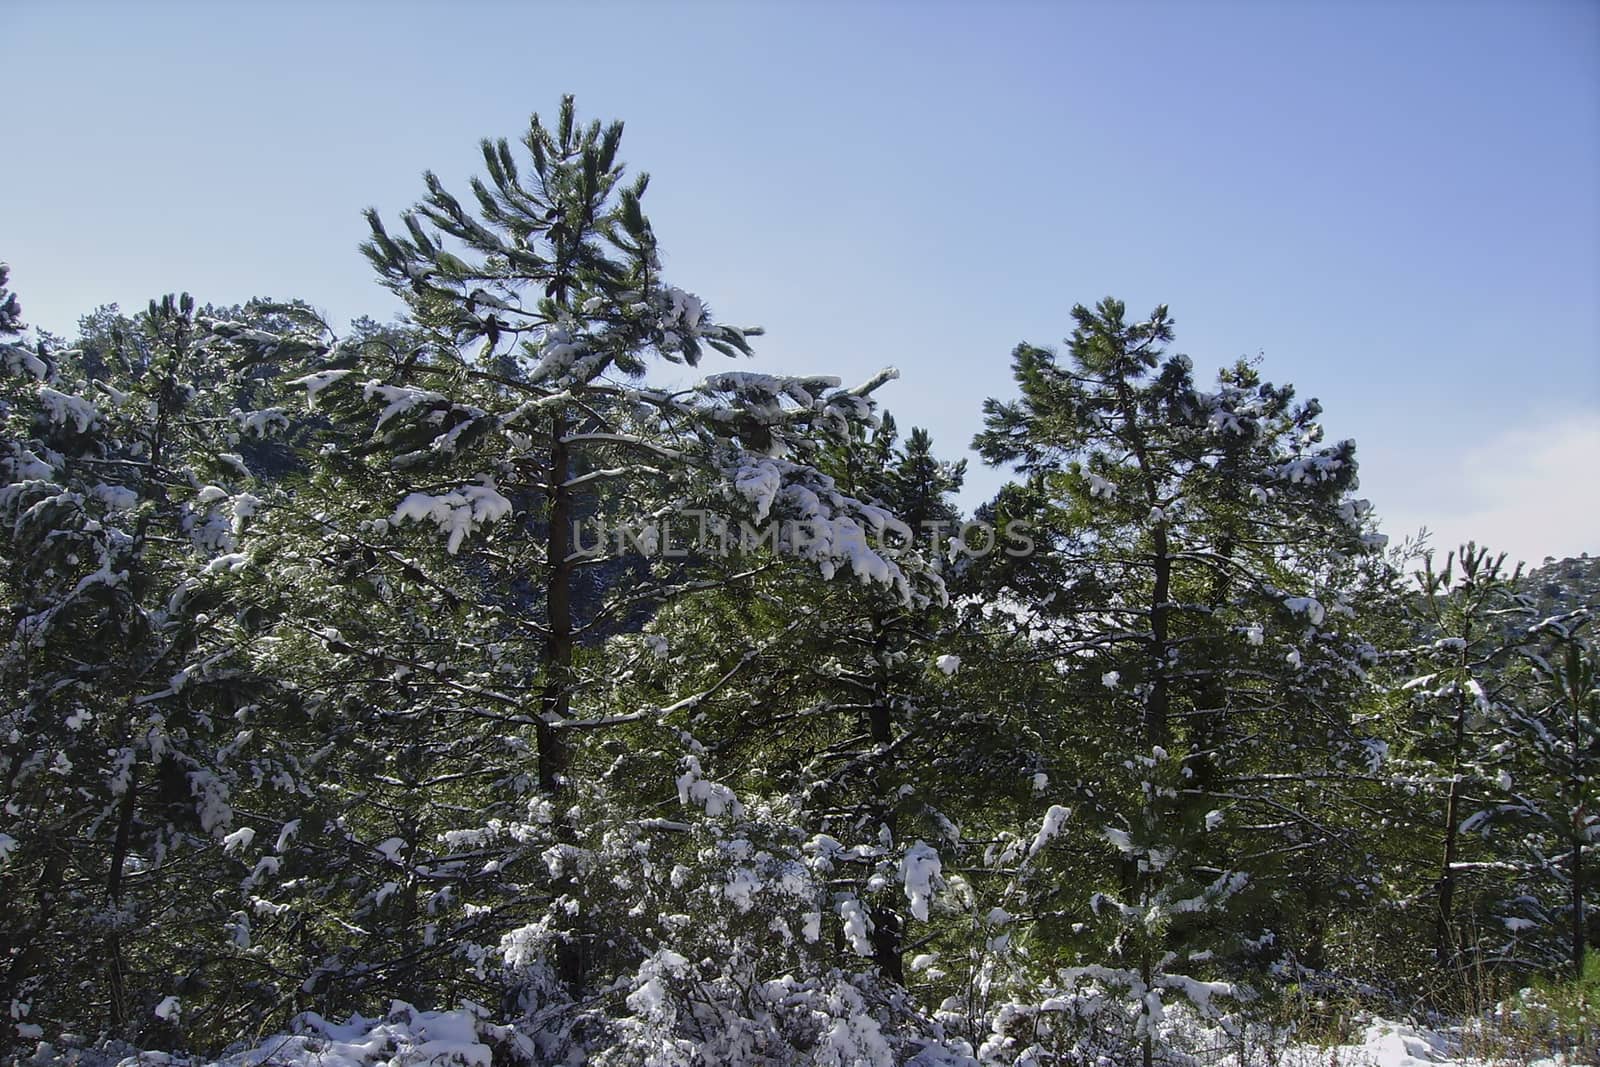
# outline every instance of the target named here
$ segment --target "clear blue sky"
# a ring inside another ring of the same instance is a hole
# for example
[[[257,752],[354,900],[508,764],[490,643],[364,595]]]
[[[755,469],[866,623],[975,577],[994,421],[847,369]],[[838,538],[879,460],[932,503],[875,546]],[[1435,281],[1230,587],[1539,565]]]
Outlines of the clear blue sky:
[[[1009,351],[1019,340],[1056,344],[1068,329],[1070,305],[1116,294],[1138,311],[1166,301],[1178,320],[1178,344],[1202,369],[1263,352],[1266,375],[1324,400],[1329,433],[1359,440],[1364,486],[1394,535],[1427,521],[1444,542],[1471,535],[1530,559],[1600,548],[1600,3],[1584,0],[1514,3],[780,4],[125,5],[9,0],[0,50],[7,86],[0,243],[30,322],[61,332],[99,302],[138,307],[152,294],[184,288],[211,302],[302,296],[340,319],[394,311],[355,250],[369,203],[392,215],[418,197],[425,167],[463,189],[481,135],[517,137],[531,111],[553,112],[562,92],[576,93],[581,114],[627,121],[623,156],[654,176],[647,202],[674,282],[702,294],[724,320],[768,327],[756,367],[858,376],[893,363],[904,377],[880,394],[904,425],[927,424],[947,455],[964,455],[985,396],[1010,394]],[[987,497],[1003,477],[974,463],[968,505]]]

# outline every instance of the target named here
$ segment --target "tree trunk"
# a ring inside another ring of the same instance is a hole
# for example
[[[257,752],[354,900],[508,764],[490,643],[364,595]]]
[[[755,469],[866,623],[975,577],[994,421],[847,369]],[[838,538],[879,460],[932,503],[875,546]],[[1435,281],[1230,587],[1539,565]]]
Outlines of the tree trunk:
[[[1150,695],[1145,705],[1143,725],[1146,745],[1152,749],[1157,746],[1165,747],[1170,743],[1169,638],[1169,609],[1172,564],[1166,527],[1158,523],[1153,531],[1154,583],[1151,595],[1151,633],[1150,656],[1152,674]],[[1147,1002],[1140,1007],[1145,1016],[1146,1030],[1141,1045],[1142,1067],[1153,1067],[1153,1036],[1149,1028],[1152,1021]],[[1141,962],[1141,975],[1148,998],[1153,974],[1150,945],[1145,945]],[[1138,877],[1147,886],[1142,896],[1148,897],[1149,883],[1159,876],[1152,873]],[[1152,797],[1150,803],[1158,803],[1157,797]]]
[[[570,469],[569,445],[565,441],[569,428],[565,413],[559,411],[552,419],[546,489],[547,511],[547,576],[545,592],[548,630],[542,662],[544,680],[540,721],[537,726],[539,789],[555,808],[553,828],[558,843],[573,844],[576,833],[562,809],[568,758],[567,744],[560,725],[569,718],[572,690],[573,628],[571,606],[571,538],[572,502],[567,483]],[[556,971],[570,994],[578,996],[582,988],[584,970],[581,916],[557,950]],[[576,880],[565,871],[551,886],[556,896],[576,895]]]
[[[1582,979],[1586,946],[1586,925],[1584,893],[1583,844],[1585,833],[1586,797],[1583,778],[1579,769],[1583,742],[1582,711],[1584,696],[1579,685],[1574,682],[1569,700],[1571,715],[1570,745],[1572,763],[1568,785],[1572,803],[1572,832],[1569,867],[1571,910],[1571,949],[1575,982]]]
[[[1217,761],[1213,752],[1222,742],[1228,705],[1229,691],[1227,681],[1219,670],[1213,669],[1199,685],[1198,705],[1190,710],[1191,714],[1186,765],[1192,771],[1191,786],[1202,798],[1209,798],[1214,790],[1217,774]],[[1233,589],[1227,570],[1219,569],[1212,573],[1208,601],[1209,612],[1214,620]],[[1216,550],[1219,556],[1231,560],[1236,545],[1231,535],[1219,539]],[[1217,654],[1219,662],[1228,654],[1220,649]]]
[[[1572,958],[1575,980],[1581,980],[1584,966],[1586,926],[1582,856],[1583,842],[1575,836],[1572,845],[1570,856],[1571,905],[1572,913]]]
[[[1145,1002],[1141,1004],[1141,1012],[1145,1019],[1146,1026],[1141,1045],[1141,1057],[1142,1067],[1153,1067],[1153,1035],[1151,1031],[1153,1024],[1148,1003],[1153,975],[1153,970],[1147,946],[1141,960],[1141,975],[1144,987]]]
[[[1152,669],[1152,689],[1144,710],[1144,729],[1146,745],[1165,746],[1169,743],[1169,711],[1170,699],[1168,677],[1169,610],[1171,571],[1167,532],[1164,526],[1158,524],[1153,534],[1154,572],[1154,585],[1151,596],[1151,631],[1150,654]]]
[[[871,935],[875,963],[884,979],[904,985],[903,944],[904,919],[892,898],[890,902],[873,905],[871,909],[873,928]],[[887,832],[891,844],[898,843],[897,811],[898,807],[897,782],[889,764],[879,761],[874,764],[869,804],[875,821]],[[879,691],[868,714],[871,739],[875,747],[885,750],[892,740],[891,700],[886,668],[879,677]],[[885,650],[883,628],[879,626],[879,633],[874,643],[874,655],[881,667]]]
[[[904,920],[892,898],[889,902],[877,903],[871,907],[872,929],[871,938],[875,963],[883,977],[898,984],[905,984],[902,940]],[[890,842],[898,842],[896,798],[880,793],[881,786],[875,785],[875,795],[870,802],[876,823],[888,831]],[[887,711],[875,707],[872,712],[874,742],[887,743]],[[881,710],[885,736],[880,740],[878,725]]]
[[[544,676],[543,715],[538,730],[538,764],[540,789],[547,797],[558,794],[566,766],[565,740],[553,724],[569,717],[571,697],[571,668],[574,642],[571,607],[571,497],[566,485],[570,465],[566,415],[559,413],[552,419],[550,455],[546,489],[548,506],[546,607],[548,630],[543,659]]]
[[[113,1031],[121,1031],[127,1022],[127,997],[125,967],[120,932],[122,921],[120,910],[125,862],[131,845],[131,837],[139,787],[136,773],[131,775],[120,805],[117,828],[106,886],[107,900],[113,912],[111,931],[106,941],[110,1023]]]
[[[1459,770],[1460,754],[1464,741],[1466,717],[1465,695],[1458,691],[1452,764],[1453,771],[1444,818],[1444,853],[1438,889],[1438,910],[1435,934],[1435,949],[1436,961],[1441,967],[1447,965],[1453,956],[1451,931],[1453,920],[1453,908],[1456,885],[1455,868],[1457,857],[1459,814],[1463,777]]]

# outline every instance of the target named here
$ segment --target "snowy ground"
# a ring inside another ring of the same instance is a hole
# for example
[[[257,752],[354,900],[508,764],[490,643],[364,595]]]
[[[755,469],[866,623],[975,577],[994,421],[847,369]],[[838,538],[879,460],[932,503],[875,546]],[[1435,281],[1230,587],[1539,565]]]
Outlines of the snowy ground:
[[[385,1019],[354,1018],[340,1025],[309,1016],[304,1033],[271,1037],[253,1049],[217,1060],[216,1067],[491,1067],[494,1045],[517,1041],[511,1030],[490,1025],[469,1011],[419,1012],[397,1004],[394,1011]],[[1379,1018],[1369,1023],[1358,1043],[1318,1047],[1299,1045],[1280,1050],[1251,1052],[1242,1063],[1234,1056],[1212,1061],[1209,1067],[1600,1067],[1595,1061],[1508,1055],[1475,1056],[1459,1053],[1460,1039]],[[118,1067],[171,1067],[186,1061],[163,1053],[147,1052],[116,1061],[89,1054],[55,1056],[46,1045],[34,1062],[118,1063]]]
[[[1529,1058],[1516,1054],[1471,1055],[1461,1052],[1462,1039],[1396,1022],[1376,1018],[1369,1023],[1357,1043],[1322,1047],[1294,1046],[1284,1051],[1279,1059],[1249,1059],[1243,1066],[1231,1061],[1227,1067],[1256,1067],[1257,1063],[1276,1067],[1600,1067],[1589,1061],[1560,1058]]]
[[[532,1046],[512,1029],[488,1023],[480,1008],[438,1012],[419,1011],[397,1002],[388,1016],[380,1019],[354,1017],[344,1023],[331,1023],[312,1013],[301,1018],[300,1033],[270,1037],[251,1050],[231,1054],[204,1067],[491,1067],[496,1046],[519,1048],[520,1059],[535,1060]],[[1460,1049],[1471,1040],[1375,1018],[1354,1043],[1334,1046],[1294,1045],[1283,1049],[1254,1048],[1241,1060],[1236,1053],[1201,1057],[1195,1067],[1600,1067],[1598,1060],[1542,1057],[1507,1052],[1468,1054]],[[58,1067],[201,1067],[192,1060],[159,1052],[117,1055],[103,1050],[59,1050],[42,1043],[30,1063]],[[859,1067],[884,1067],[861,1061]]]

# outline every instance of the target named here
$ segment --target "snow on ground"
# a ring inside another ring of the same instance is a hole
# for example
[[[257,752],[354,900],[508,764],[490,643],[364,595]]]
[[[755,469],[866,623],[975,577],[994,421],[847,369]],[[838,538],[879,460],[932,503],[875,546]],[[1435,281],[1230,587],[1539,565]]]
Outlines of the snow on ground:
[[[1404,1023],[1377,1018],[1369,1022],[1357,1042],[1335,1046],[1293,1045],[1269,1058],[1264,1052],[1248,1054],[1241,1062],[1236,1056],[1226,1059],[1217,1067],[1257,1067],[1268,1063],[1279,1067],[1442,1067],[1600,1067],[1599,1062],[1561,1057],[1526,1058],[1516,1053],[1472,1055],[1461,1051],[1461,1039]]]
[[[215,1062],[216,1067],[376,1067],[490,1067],[492,1052],[489,1041],[504,1035],[500,1028],[484,1025],[471,1010],[419,1011],[397,1001],[384,1019],[365,1019],[356,1015],[344,1024],[331,1023],[312,1013],[302,1017],[303,1033],[271,1037],[250,1050],[229,1055]],[[123,1059],[117,1067],[164,1067],[186,1062],[182,1057],[146,1052]]]
[[[57,1067],[491,1067],[497,1045],[524,1063],[536,1058],[533,1044],[513,1028],[489,1024],[482,1008],[468,1003],[453,1011],[421,1011],[396,1000],[385,1018],[352,1017],[340,1025],[311,1012],[299,1017],[294,1035],[277,1035],[207,1063],[164,1052],[115,1053],[107,1049],[58,1049],[41,1042],[32,1058],[24,1053],[18,1063]],[[1530,1058],[1512,1053],[1473,1056],[1460,1052],[1460,1038],[1398,1022],[1374,1018],[1355,1042],[1336,1046],[1293,1045],[1287,1048],[1270,1048],[1253,1040],[1243,1057],[1203,1040],[1215,1051],[1182,1061],[1201,1067],[1514,1067],[1600,1067],[1594,1059]],[[180,1013],[177,997],[168,997],[157,1010],[157,1015],[175,1023]],[[870,1067],[889,1062],[882,1057],[856,1055],[841,1062]],[[959,1056],[943,1063],[975,1063]]]

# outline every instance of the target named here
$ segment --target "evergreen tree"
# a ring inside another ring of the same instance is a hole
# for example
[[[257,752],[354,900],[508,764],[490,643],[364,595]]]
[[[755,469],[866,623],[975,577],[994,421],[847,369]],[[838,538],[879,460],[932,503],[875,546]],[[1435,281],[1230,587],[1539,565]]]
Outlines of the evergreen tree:
[[[997,514],[1029,507],[1049,545],[1042,583],[1029,574],[1038,556],[999,568],[994,592],[1014,595],[1049,633],[1040,650],[1062,677],[1065,699],[1103,725],[1073,747],[1055,780],[1078,783],[1074,799],[1098,821],[1115,854],[1114,876],[1091,901],[1091,911],[1113,931],[1104,947],[1121,966],[1139,1016],[1132,1025],[1149,1063],[1163,992],[1194,993],[1193,980],[1168,967],[1211,967],[1231,955],[1241,965],[1274,941],[1269,931],[1218,915],[1231,898],[1244,896],[1261,919],[1291,912],[1285,857],[1299,865],[1340,845],[1319,817],[1318,773],[1359,755],[1344,695],[1359,685],[1372,651],[1340,627],[1348,565],[1378,542],[1365,533],[1367,505],[1347,496],[1356,485],[1353,443],[1322,446],[1317,403],[1294,404],[1292,390],[1269,385],[1244,362],[1222,372],[1215,393],[1196,387],[1189,358],[1163,352],[1174,331],[1165,307],[1143,322],[1127,323],[1122,303],[1105,299],[1094,309],[1078,306],[1066,364],[1046,350],[1023,344],[1014,355],[1020,400],[985,402],[986,428],[974,444],[988,462],[1014,464],[1030,482],[997,501]],[[1070,761],[1091,758],[1096,743],[1121,751],[1093,770]],[[1234,974],[1260,973],[1258,962]]]
[[[1592,636],[1593,609],[1583,608],[1539,621],[1529,632],[1539,643],[1529,652],[1537,684],[1531,705],[1512,714],[1512,726],[1520,743],[1528,747],[1544,803],[1526,805],[1545,831],[1559,846],[1560,851],[1532,848],[1547,888],[1564,889],[1569,958],[1574,979],[1581,978],[1593,936],[1590,932],[1593,914],[1600,908],[1592,899],[1600,895],[1587,868],[1585,847],[1600,836],[1600,811],[1593,810],[1594,783],[1600,770],[1600,660]]]
[[[824,448],[872,417],[870,395],[892,372],[847,390],[835,379],[721,371],[677,392],[640,381],[652,363],[696,365],[703,354],[746,355],[752,331],[716,324],[700,299],[661,280],[655,237],[639,206],[645,179],[625,183],[617,152],[622,127],[578,126],[569,98],[554,130],[535,119],[524,141],[532,167],[525,179],[505,142],[483,145],[488,180],[474,180],[475,214],[427,176],[428,195],[393,237],[374,214],[367,255],[410,307],[406,329],[336,338],[307,317],[294,335],[227,328],[243,360],[274,358],[291,341],[309,356],[288,383],[327,424],[311,439],[316,464],[242,552],[236,579],[274,628],[277,645],[259,668],[291,681],[285,706],[331,728],[334,751],[321,757],[344,859],[326,867],[320,899],[369,937],[328,942],[308,985],[336,1001],[388,993],[427,1004],[488,981],[497,961],[548,1050],[610,1025],[581,1005],[656,949],[607,870],[650,841],[639,810],[673,797],[695,743],[666,712],[688,696],[653,707],[618,707],[617,683],[639,670],[641,647],[621,637],[675,602],[726,579],[667,549],[676,515],[717,514],[774,532],[773,549],[817,574],[847,573],[909,598],[908,575],[871,543],[889,515],[844,493],[814,465]],[[616,766],[618,744],[645,757]]]
[[[153,1015],[159,1002],[211,983],[218,962],[238,956],[238,920],[219,888],[248,875],[237,853],[252,831],[237,819],[229,795],[245,769],[248,708],[259,686],[214,620],[232,609],[204,583],[205,572],[230,551],[260,505],[242,457],[217,449],[219,367],[188,295],[153,303],[143,316],[102,320],[95,377],[80,351],[8,348],[0,508],[7,537],[1,581],[10,608],[0,681],[15,697],[0,717],[0,762],[8,824],[0,879],[15,921],[6,923],[0,993],[25,1022],[138,1038],[178,1019]],[[214,1015],[200,1023],[226,1029],[251,1008],[257,991],[245,980],[209,1002]]]

